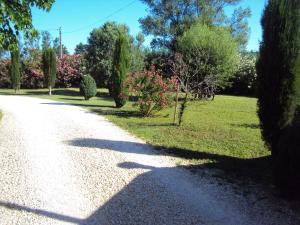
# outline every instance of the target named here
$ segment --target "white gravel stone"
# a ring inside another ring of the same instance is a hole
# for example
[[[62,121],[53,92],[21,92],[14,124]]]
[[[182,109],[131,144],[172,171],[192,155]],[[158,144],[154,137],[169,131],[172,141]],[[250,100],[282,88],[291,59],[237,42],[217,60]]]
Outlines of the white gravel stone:
[[[142,141],[136,138],[109,122],[105,118],[89,112],[81,108],[48,100],[25,97],[9,96],[0,96],[0,108],[4,113],[0,126],[0,225],[31,224],[123,224],[134,225],[151,224],[155,225],[198,224],[226,224],[230,225],[247,224],[299,224],[298,217],[293,215],[292,210],[282,213],[276,210],[277,203],[271,203],[267,201],[253,205],[246,199],[234,193],[230,188],[217,185],[213,178],[199,177],[182,168],[178,168],[175,163],[166,156],[160,154]]]

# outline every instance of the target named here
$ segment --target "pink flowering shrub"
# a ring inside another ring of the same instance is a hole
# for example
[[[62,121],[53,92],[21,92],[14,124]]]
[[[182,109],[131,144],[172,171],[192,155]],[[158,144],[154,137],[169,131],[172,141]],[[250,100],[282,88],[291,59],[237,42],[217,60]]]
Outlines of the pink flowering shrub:
[[[62,59],[57,59],[57,72],[56,87],[63,87],[67,88],[72,87],[78,87],[81,80],[81,73],[82,57],[79,55],[64,55]],[[41,59],[41,55],[37,53],[34,58],[26,59],[21,62],[22,66],[21,69],[22,73],[21,80],[21,88],[28,88],[32,89],[37,88],[44,88],[44,75],[42,70]],[[0,88],[10,88],[11,83],[9,71],[10,59],[5,60],[0,60]]]
[[[67,88],[72,87],[78,87],[81,80],[81,70],[80,72],[82,61],[82,57],[79,55],[64,55],[62,59],[58,59],[57,66],[57,72],[56,87],[63,87]]]
[[[21,87],[24,88],[43,88],[44,84],[44,76],[43,72],[41,68],[41,56],[37,54],[34,58],[27,60],[26,60],[21,64],[23,64],[22,68]]]
[[[136,73],[131,76],[129,80],[130,91],[134,93],[138,98],[137,104],[139,107],[140,113],[144,116],[149,116],[171,105],[172,101],[171,91],[173,91],[176,84],[174,79],[163,80],[162,76],[158,72],[153,69],[152,70]]]
[[[7,88],[11,86],[11,82],[9,72],[10,65],[10,61],[8,60],[0,60],[0,88]]]

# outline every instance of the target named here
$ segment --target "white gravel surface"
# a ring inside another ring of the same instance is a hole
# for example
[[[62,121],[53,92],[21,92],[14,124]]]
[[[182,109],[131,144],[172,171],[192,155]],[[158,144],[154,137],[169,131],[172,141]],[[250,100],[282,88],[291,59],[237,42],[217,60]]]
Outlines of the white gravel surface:
[[[296,218],[290,211],[284,212],[276,209],[276,203],[252,204],[242,196],[234,194],[230,187],[218,185],[211,179],[195,175],[184,169],[176,167],[175,163],[167,157],[160,154],[141,141],[109,122],[104,118],[89,112],[81,108],[47,100],[26,97],[6,96],[0,96],[0,108],[4,114],[0,128],[0,225],[55,224],[122,224],[135,225],[149,224],[157,225],[164,224],[168,225],[185,224],[226,224],[230,225],[247,224],[299,224]]]

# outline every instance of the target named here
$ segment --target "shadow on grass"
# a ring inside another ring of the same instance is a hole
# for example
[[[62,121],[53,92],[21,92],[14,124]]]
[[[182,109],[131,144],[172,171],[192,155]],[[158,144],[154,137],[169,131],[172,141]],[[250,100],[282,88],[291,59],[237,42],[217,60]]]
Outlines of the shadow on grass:
[[[107,92],[97,92],[96,97],[109,98],[110,98],[110,94]]]
[[[171,148],[167,148],[160,146],[152,146],[133,142],[119,141],[95,139],[76,139],[68,142],[69,145],[80,147],[107,149],[114,151],[130,153],[152,155],[156,154],[171,155],[179,158],[191,160],[199,160],[196,165],[180,166],[193,172],[197,172],[206,169],[219,169],[225,172],[223,178],[230,180],[233,178],[236,180],[243,180],[247,179],[262,183],[271,183],[271,161],[269,156],[257,158],[246,159],[216,154],[200,151],[195,151],[187,149]],[[160,151],[159,152],[151,151],[153,148]]]
[[[248,159],[240,158],[229,156],[210,153],[206,152],[196,151],[186,149],[172,148],[166,148],[159,146],[154,146],[156,149],[161,150],[171,155],[185,159],[194,160],[204,160],[204,164],[202,164],[187,166],[187,168],[194,172],[200,169],[206,168],[223,170],[226,174],[232,176],[227,178],[244,178],[253,180],[258,181],[262,183],[271,183],[271,157],[269,156]]]
[[[231,124],[231,126],[235,127],[244,128],[255,129],[259,129],[260,127],[260,125],[255,123],[245,123],[241,124]]]
[[[46,103],[40,103],[43,105],[49,105],[64,106],[69,106],[67,105],[72,106],[85,107],[96,108],[100,106],[98,105],[88,104],[68,103],[55,102],[51,103],[53,102],[49,103],[48,102]]]
[[[79,92],[79,91],[66,89],[64,90],[54,90],[53,93],[54,95],[58,95],[71,96],[76,96],[81,97],[80,93]]]
[[[127,118],[134,117],[138,118],[143,116],[138,112],[136,111],[130,111],[122,110],[118,109],[113,106],[99,106],[102,108],[94,109],[92,109],[93,112],[98,114],[101,115],[105,116],[109,115],[116,116],[122,118]],[[100,109],[103,108],[111,108],[111,110],[106,110]]]
[[[6,95],[17,96],[21,96],[26,95],[26,94],[18,92],[16,93],[12,91],[11,92],[5,91],[0,91],[0,95]]]

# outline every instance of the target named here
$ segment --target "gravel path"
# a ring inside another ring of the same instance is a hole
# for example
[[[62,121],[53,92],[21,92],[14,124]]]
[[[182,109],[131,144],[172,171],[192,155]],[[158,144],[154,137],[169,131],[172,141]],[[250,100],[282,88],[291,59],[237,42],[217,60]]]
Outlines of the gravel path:
[[[247,224],[293,224],[296,220],[288,220],[279,213],[252,206],[240,196],[236,196],[229,190],[220,187],[208,179],[194,175],[186,170],[179,168],[168,158],[159,154],[141,141],[112,124],[102,117],[91,113],[81,108],[47,100],[26,97],[6,96],[0,96],[0,107],[4,114],[0,127],[0,225],[31,224],[126,224],[130,225],[139,224],[167,225],[186,224],[226,224],[230,225]]]

